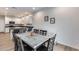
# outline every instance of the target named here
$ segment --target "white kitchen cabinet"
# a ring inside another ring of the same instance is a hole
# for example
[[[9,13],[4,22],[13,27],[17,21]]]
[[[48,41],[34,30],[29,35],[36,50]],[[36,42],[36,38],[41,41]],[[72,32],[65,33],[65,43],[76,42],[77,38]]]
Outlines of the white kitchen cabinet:
[[[5,28],[5,32],[9,32],[9,28]]]

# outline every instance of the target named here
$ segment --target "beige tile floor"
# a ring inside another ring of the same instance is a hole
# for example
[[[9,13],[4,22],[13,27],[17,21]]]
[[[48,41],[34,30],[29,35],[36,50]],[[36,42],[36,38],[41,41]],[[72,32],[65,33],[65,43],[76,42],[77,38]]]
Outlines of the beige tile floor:
[[[0,51],[9,51],[13,50],[14,46],[13,42],[10,38],[9,33],[0,33]]]
[[[0,51],[14,51],[14,44],[12,40],[11,41],[9,33],[0,33]],[[79,51],[76,49],[74,49],[70,47],[65,46],[60,44],[55,44],[54,49],[54,51]]]
[[[57,43],[54,47],[54,51],[79,51],[78,49],[75,49],[71,47],[67,46]]]

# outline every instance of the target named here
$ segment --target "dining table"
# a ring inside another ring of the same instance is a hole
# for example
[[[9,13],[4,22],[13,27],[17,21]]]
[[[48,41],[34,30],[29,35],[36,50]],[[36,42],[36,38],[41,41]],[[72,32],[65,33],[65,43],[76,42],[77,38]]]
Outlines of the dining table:
[[[26,32],[27,33],[22,33],[16,34],[16,38],[17,37],[20,39],[21,43],[22,50],[24,50],[24,48],[22,42],[23,41],[27,44],[32,48],[33,48],[34,51],[38,50],[36,49],[38,48],[44,43],[48,41],[50,37],[53,37],[55,35],[53,34],[47,35],[45,36],[38,34]]]

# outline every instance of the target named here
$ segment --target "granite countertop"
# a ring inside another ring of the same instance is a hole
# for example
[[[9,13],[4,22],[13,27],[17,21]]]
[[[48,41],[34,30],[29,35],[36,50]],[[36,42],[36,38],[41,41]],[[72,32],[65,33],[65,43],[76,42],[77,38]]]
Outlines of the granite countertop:
[[[23,24],[12,24],[14,25],[10,24],[5,24],[5,27],[29,27],[33,28],[33,26],[32,25],[28,25],[24,26]]]

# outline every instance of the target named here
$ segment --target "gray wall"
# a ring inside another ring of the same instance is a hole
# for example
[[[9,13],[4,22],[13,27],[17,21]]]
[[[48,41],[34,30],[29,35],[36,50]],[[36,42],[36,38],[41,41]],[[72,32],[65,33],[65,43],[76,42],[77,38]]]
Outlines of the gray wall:
[[[59,8],[46,8],[35,13],[34,16],[33,21],[34,19],[33,24],[35,27],[36,28],[43,29],[47,29],[49,33],[50,32],[53,33],[57,33],[56,41],[60,43],[74,48],[79,49],[79,8],[75,7],[71,8],[67,7],[69,8],[65,7],[66,8],[63,7]],[[55,17],[56,19],[56,23],[55,24],[51,24],[48,22],[44,22],[44,16],[47,15],[50,17]]]

